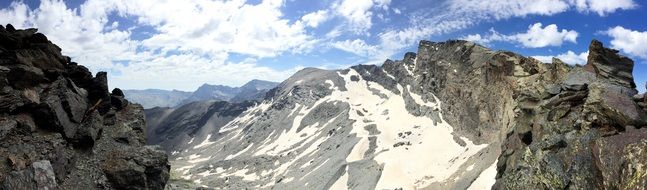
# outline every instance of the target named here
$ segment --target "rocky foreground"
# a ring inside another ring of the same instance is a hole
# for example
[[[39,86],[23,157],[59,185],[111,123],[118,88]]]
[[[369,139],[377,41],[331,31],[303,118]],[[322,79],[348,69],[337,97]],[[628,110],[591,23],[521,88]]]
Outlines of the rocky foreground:
[[[145,145],[145,124],[143,110],[140,105],[130,104],[118,88],[109,93],[106,72],[100,72],[93,76],[87,68],[71,61],[69,57],[61,55],[61,50],[35,29],[17,30],[10,24],[6,27],[0,26],[0,189],[12,190],[17,189],[163,189],[169,177],[169,166],[166,154],[158,148]]]

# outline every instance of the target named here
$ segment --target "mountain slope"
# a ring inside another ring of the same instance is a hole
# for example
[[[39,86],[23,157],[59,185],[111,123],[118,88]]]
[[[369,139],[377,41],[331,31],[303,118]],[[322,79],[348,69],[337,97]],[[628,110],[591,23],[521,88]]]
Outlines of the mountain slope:
[[[637,95],[632,75],[633,62],[596,41],[591,43],[589,60],[587,66],[569,66],[557,59],[548,64],[507,51],[494,51],[467,41],[430,42],[422,40],[417,53],[407,53],[401,61],[387,60],[382,66],[362,65],[335,71],[303,69],[270,91],[263,102],[248,109],[211,133],[197,133],[171,156],[174,174],[184,180],[193,181],[194,185],[230,189],[300,189],[479,189],[492,187],[496,189],[562,189],[570,187],[589,189],[645,187],[645,174],[639,172],[647,161],[644,156],[646,137],[645,97]]]
[[[183,105],[177,108],[163,108],[159,107],[145,110],[147,122],[147,129],[146,134],[148,138],[146,143],[162,145],[168,153],[179,151],[186,149],[185,142],[189,142],[196,138],[202,138],[201,134],[210,134],[218,131],[220,126],[223,126],[247,109],[256,103],[249,101],[238,103],[231,103],[224,101],[199,101]]]
[[[451,124],[444,120],[442,107],[444,103],[426,91],[416,81],[425,79],[415,59],[415,54],[406,54],[404,61],[387,61],[383,67],[373,66],[357,66],[347,70],[331,71],[308,69],[299,72],[268,93],[267,99],[260,105],[247,111],[220,129],[219,133],[209,135],[209,139],[195,139],[186,151],[174,156],[174,171],[189,179],[198,181],[203,185],[227,188],[268,188],[291,189],[305,186],[312,189],[344,188],[370,189],[451,186],[466,188],[487,168],[493,168],[500,148],[496,135],[484,136],[474,139],[485,143],[475,144],[473,140],[457,135]],[[494,174],[489,182],[494,184]]]
[[[5,28],[0,25],[0,161],[0,189],[122,189],[163,189],[169,177],[169,166],[166,154],[158,147],[145,145],[145,122],[141,105],[130,104],[119,89],[114,89],[111,94],[108,90],[107,72],[100,72],[93,76],[86,67],[71,62],[69,57],[61,55],[61,49],[49,41],[45,35],[38,33],[36,29],[17,30],[10,25]]]

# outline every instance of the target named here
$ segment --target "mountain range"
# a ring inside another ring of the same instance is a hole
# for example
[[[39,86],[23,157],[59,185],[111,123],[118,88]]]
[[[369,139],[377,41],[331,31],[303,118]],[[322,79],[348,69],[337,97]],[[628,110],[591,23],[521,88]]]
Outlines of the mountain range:
[[[195,91],[193,92],[187,92],[175,90],[145,89],[147,90],[124,90],[124,94],[129,97],[129,100],[140,104],[147,109],[157,107],[175,107],[197,101],[215,100],[235,102],[240,102],[248,100],[260,100],[264,98],[266,92],[270,89],[275,87],[278,83],[268,81],[258,80],[255,79],[248,82],[240,87],[232,87],[221,85],[214,85],[204,84]]]

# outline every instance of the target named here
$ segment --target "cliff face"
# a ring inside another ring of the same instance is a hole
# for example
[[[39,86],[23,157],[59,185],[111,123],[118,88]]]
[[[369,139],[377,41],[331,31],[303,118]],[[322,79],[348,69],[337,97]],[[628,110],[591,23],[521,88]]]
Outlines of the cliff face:
[[[158,148],[145,145],[145,124],[143,110],[140,105],[129,104],[120,89],[114,89],[110,94],[105,71],[92,76],[88,69],[71,61],[69,57],[61,55],[61,50],[35,29],[17,30],[10,25],[6,27],[0,27],[0,189],[163,189],[169,177],[169,167],[166,154]]]

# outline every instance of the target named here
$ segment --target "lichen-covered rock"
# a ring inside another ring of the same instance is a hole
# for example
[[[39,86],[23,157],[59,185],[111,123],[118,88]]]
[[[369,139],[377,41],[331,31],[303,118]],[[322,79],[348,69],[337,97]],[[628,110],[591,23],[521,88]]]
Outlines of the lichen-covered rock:
[[[0,189],[132,189],[163,189],[169,176],[169,167],[167,157],[163,152],[145,146],[145,124],[142,106],[129,103],[117,89],[110,95],[106,74],[102,71],[93,77],[87,68],[71,62],[69,57],[61,55],[61,50],[35,29],[17,30],[7,24],[6,30],[0,28]],[[109,168],[119,168],[117,173]],[[128,179],[126,182],[113,179]],[[130,171],[142,171],[135,174]]]
[[[602,178],[601,185],[604,189],[645,189],[647,186],[647,150],[647,129],[643,128],[638,130],[632,129],[623,134],[601,138],[595,141],[592,149],[596,166],[601,173]]]

